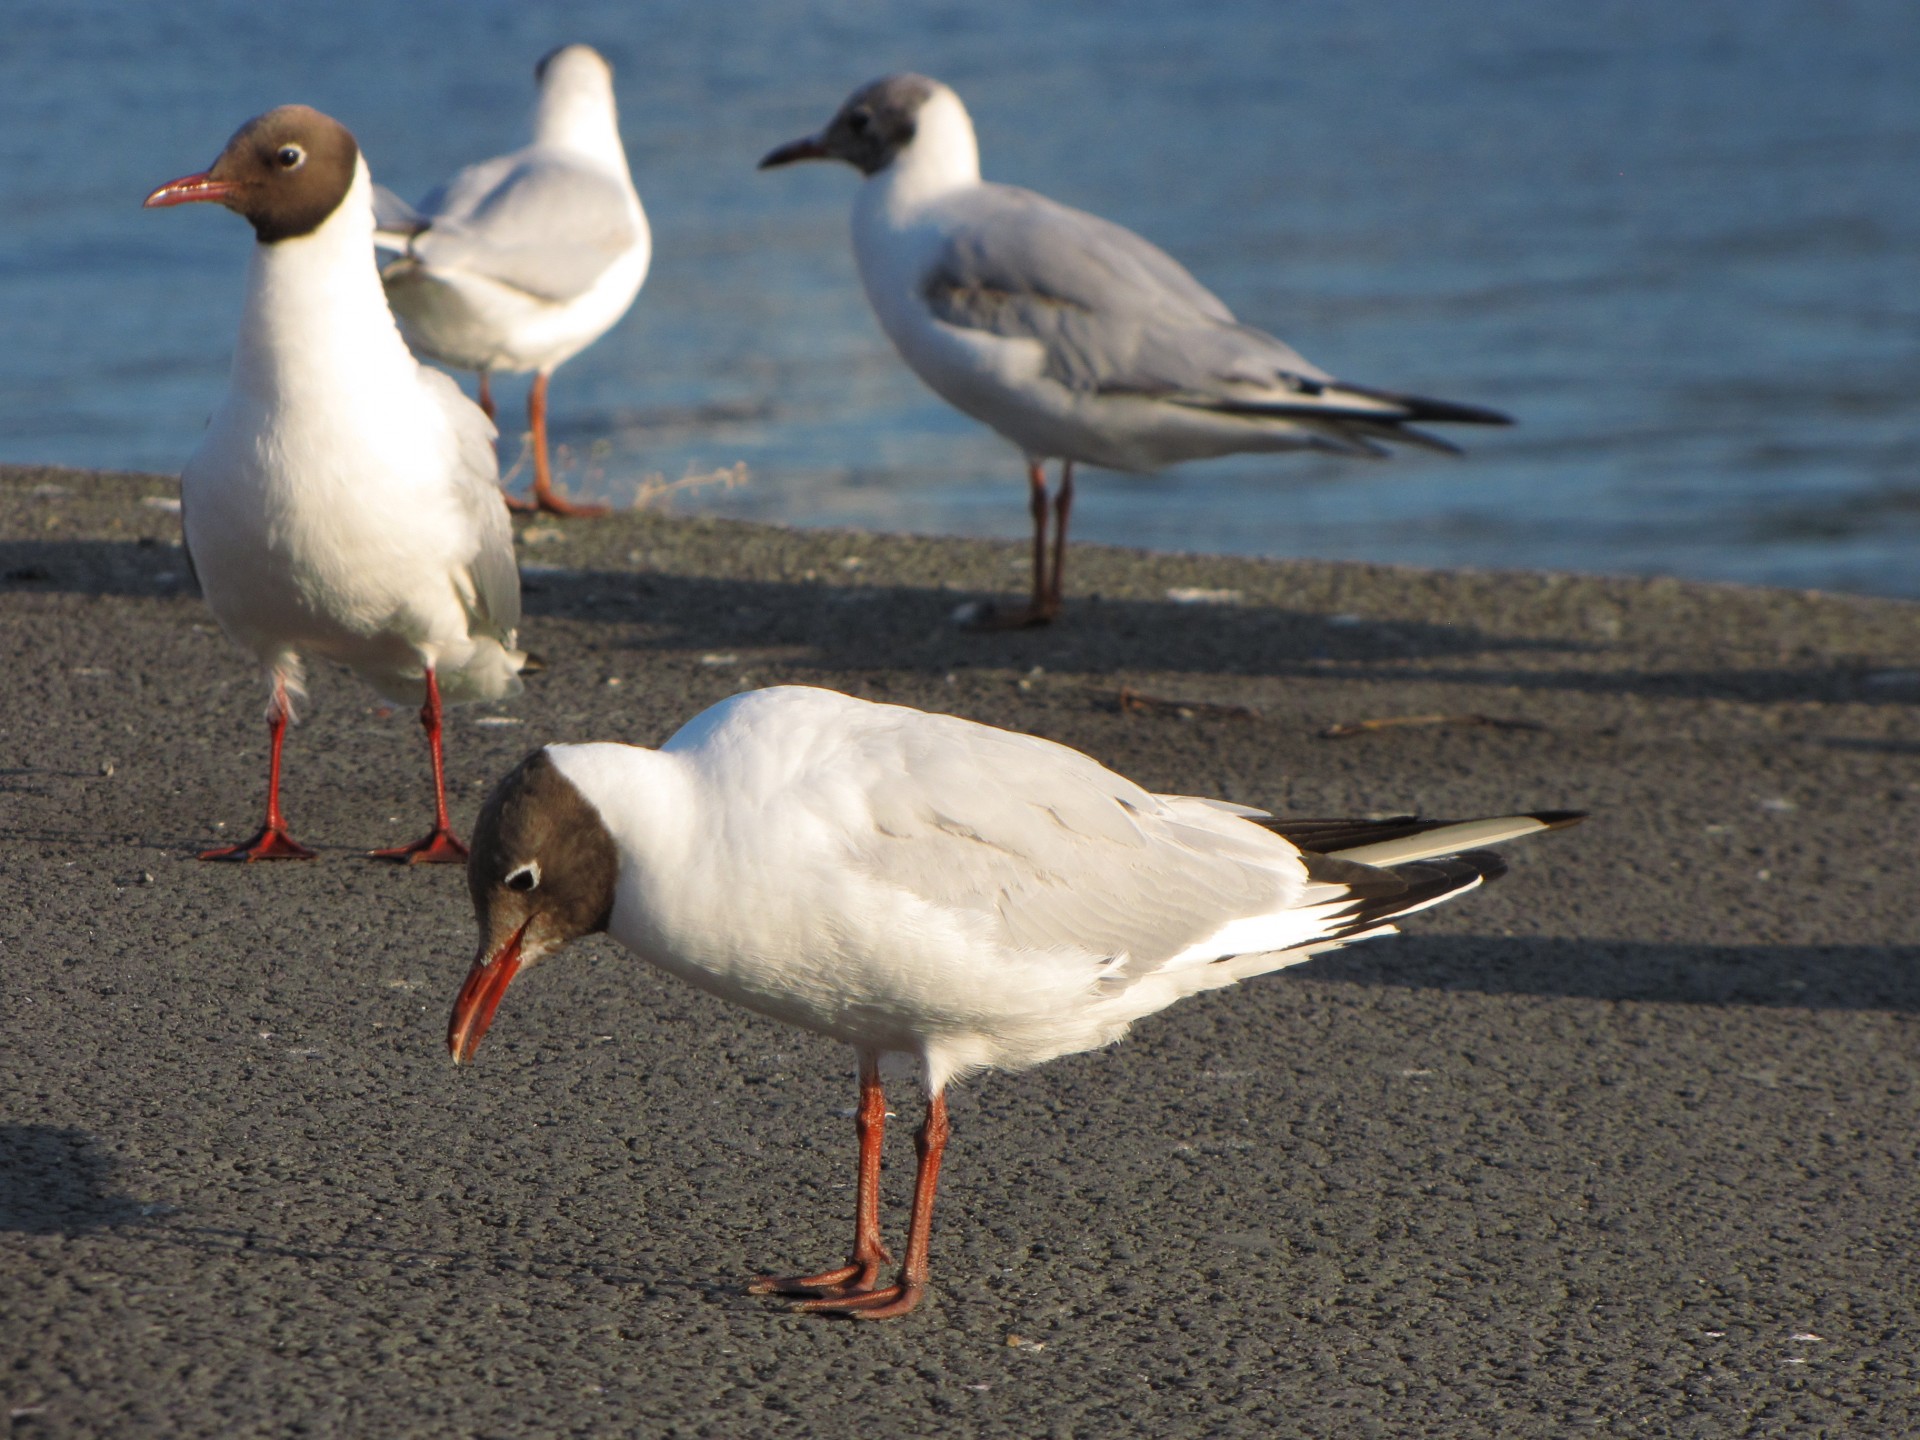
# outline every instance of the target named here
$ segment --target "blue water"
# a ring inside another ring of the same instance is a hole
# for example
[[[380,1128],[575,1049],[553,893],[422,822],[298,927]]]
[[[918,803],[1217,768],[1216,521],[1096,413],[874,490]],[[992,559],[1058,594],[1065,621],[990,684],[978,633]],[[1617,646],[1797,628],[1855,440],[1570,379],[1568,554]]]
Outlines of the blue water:
[[[911,67],[952,82],[976,116],[988,177],[1029,185],[1127,224],[1174,252],[1239,313],[1351,379],[1498,406],[1522,421],[1512,432],[1469,432],[1466,460],[1405,454],[1387,465],[1307,457],[1235,458],[1145,478],[1091,474],[1075,516],[1075,536],[1174,549],[1651,573],[1920,596],[1920,7],[1913,0],[1431,4],[1431,0],[896,4],[559,3],[95,4],[11,0],[0,85],[0,459],[177,470],[223,385],[248,237],[240,221],[214,209],[142,212],[149,187],[209,162],[240,120],[287,100],[318,104],[354,128],[379,179],[413,196],[463,163],[522,143],[534,59],[558,41],[587,39],[613,60],[628,150],[657,234],[654,271],[632,315],[554,381],[555,430],[576,481],[624,496],[649,472],[671,478],[745,461],[750,483],[678,496],[676,507],[800,523],[1019,537],[1026,527],[1021,471],[1011,449],[919,388],[866,313],[846,241],[853,172],[823,165],[756,175],[761,152],[818,126],[857,81]]]

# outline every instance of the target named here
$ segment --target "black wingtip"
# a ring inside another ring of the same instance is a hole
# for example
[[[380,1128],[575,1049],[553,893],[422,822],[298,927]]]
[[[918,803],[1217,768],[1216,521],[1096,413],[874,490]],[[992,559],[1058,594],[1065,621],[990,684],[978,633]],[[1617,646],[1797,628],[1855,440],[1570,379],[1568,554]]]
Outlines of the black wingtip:
[[[1568,810],[1558,811],[1528,812],[1528,817],[1541,823],[1550,829],[1567,828],[1580,823],[1589,817],[1589,812]]]
[[[1488,407],[1436,399],[1429,397],[1407,394],[1341,381],[1331,387],[1402,407],[1406,412],[1404,420],[1506,426],[1515,424],[1511,416]]]
[[[1490,850],[1465,851],[1451,858],[1467,865],[1478,872],[1482,883],[1490,883],[1503,877],[1510,872],[1508,862],[1501,852]]]
[[[1491,850],[1474,850],[1386,867],[1383,873],[1400,882],[1396,889],[1374,884],[1354,889],[1354,902],[1333,913],[1336,924],[1328,937],[1342,941],[1361,937],[1402,914],[1418,910],[1458,892],[1498,880],[1509,871],[1503,855]]]

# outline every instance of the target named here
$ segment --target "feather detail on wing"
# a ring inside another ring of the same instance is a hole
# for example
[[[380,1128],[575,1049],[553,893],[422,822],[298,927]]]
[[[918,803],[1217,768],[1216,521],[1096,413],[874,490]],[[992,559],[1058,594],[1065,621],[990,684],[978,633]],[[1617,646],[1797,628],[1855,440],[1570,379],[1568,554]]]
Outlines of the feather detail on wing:
[[[1468,821],[1436,820],[1404,815],[1381,820],[1313,819],[1288,820],[1267,819],[1256,822],[1306,851],[1370,865],[1396,865],[1483,847],[1547,830],[1571,827],[1586,818],[1584,811],[1543,811]]]
[[[520,585],[510,520],[499,489],[494,425],[447,374],[423,365],[419,372],[422,384],[441,406],[457,442],[459,462],[454,471],[453,483],[458,503],[471,524],[479,544],[469,567],[473,592],[468,602],[480,631],[490,634],[512,649],[521,615]]]
[[[1450,443],[1407,426],[1411,422],[1507,424],[1500,412],[1342,383],[1272,335],[1236,321],[1229,309],[1170,256],[1123,227],[1014,187],[983,184],[957,197],[941,210],[950,238],[920,281],[920,295],[936,318],[953,327],[1038,342],[1043,349],[1045,374],[1070,390],[1096,395],[1139,396],[1228,416],[1302,426],[1320,447],[1369,456],[1386,454],[1377,441],[1408,443],[1451,452]]]
[[[1235,917],[1280,910],[1312,897],[1298,853],[1239,818],[1203,803],[1155,796],[1065,746],[948,717],[915,716],[912,723],[870,727],[853,737],[860,754],[846,762],[872,778],[864,788],[869,815],[855,860],[876,878],[941,909],[975,913],[1002,945],[1017,951],[1053,952],[1115,971],[1157,967]]]
[[[430,270],[471,273],[549,301],[563,302],[583,294],[642,237],[627,188],[616,178],[588,164],[548,151],[526,150],[471,166],[426,198],[410,220],[389,205],[384,212],[376,195],[376,215],[385,234],[405,234],[405,256],[390,265],[418,264]]]

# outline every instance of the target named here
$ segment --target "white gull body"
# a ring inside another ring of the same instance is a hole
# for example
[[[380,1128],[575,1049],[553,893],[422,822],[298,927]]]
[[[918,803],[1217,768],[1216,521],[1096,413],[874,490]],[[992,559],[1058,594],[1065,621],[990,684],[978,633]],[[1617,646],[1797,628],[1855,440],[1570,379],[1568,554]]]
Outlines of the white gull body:
[[[417,362],[394,327],[371,255],[371,186],[364,160],[357,160],[351,190],[312,234],[253,247],[230,383],[182,477],[184,530],[194,571],[224,632],[257,659],[277,687],[299,694],[302,651],[343,662],[393,701],[420,703],[429,666],[448,701],[495,700],[518,693],[524,656],[514,647],[520,597],[510,526],[499,500],[492,425],[449,378]]]
[[[619,136],[610,67],[591,47],[571,44],[543,60],[529,146],[466,168],[426,197],[416,211],[382,196],[381,246],[401,253],[384,271],[388,292],[406,338],[418,351],[453,367],[480,372],[549,372],[604,335],[630,308],[646,279],[651,257],[650,231]]]
[[[1214,800],[1152,794],[1079,752],[1045,740],[963,720],[800,686],[746,692],[702,712],[657,751],[618,744],[550,745],[547,756],[600,814],[619,851],[618,886],[608,931],[643,959],[725,999],[870,1052],[903,1054],[922,1062],[929,1093],[979,1068],[1020,1068],[1115,1041],[1138,1019],[1189,995],[1293,964],[1340,943],[1394,931],[1386,921],[1355,928],[1348,885],[1311,880],[1301,849],[1249,819],[1261,813]],[[1459,837],[1406,844],[1395,860],[1463,849]],[[1484,842],[1545,827],[1527,819]],[[1467,875],[1434,901],[1479,883]]]
[[[449,1021],[448,1046],[457,1063],[471,1059],[514,975],[589,932],[606,931],[646,961],[722,998],[855,1047],[861,1065],[854,1240],[845,1263],[816,1274],[760,1277],[751,1289],[802,1297],[800,1308],[882,1320],[912,1312],[927,1291],[932,1210],[949,1127],[943,1087],[971,1070],[1022,1067],[1117,1040],[1133,1022],[1185,996],[1294,964],[1321,950],[1393,930],[1392,921],[1502,874],[1500,858],[1475,847],[1571,823],[1577,816],[1547,813],[1460,823],[1410,820],[1276,822],[1226,802],[1150,793],[1073,749],[973,722],[797,686],[743,693],[698,715],[657,751],[616,744],[553,745],[535,753],[498,784],[480,813],[468,875],[481,942]],[[906,1248],[893,1284],[882,1286],[881,1155],[887,1110],[879,1062],[889,1053],[919,1060],[928,1092]]]

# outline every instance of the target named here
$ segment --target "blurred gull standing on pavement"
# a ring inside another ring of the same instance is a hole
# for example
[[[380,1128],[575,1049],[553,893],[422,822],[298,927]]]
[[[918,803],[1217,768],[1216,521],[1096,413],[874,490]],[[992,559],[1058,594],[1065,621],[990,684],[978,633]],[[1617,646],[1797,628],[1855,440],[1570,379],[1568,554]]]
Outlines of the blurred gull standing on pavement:
[[[547,393],[552,371],[605,334],[629,310],[645,279],[651,258],[651,234],[620,141],[610,64],[587,44],[569,44],[551,52],[535,67],[539,90],[533,116],[533,142],[522,149],[468,167],[429,194],[416,209],[376,186],[377,244],[395,253],[380,273],[407,342],[430,358],[480,375],[480,405],[493,417],[489,378],[495,371],[535,373],[528,404],[535,483],[529,508],[564,515],[604,515],[606,508],[567,501],[552,486],[547,430]]]

